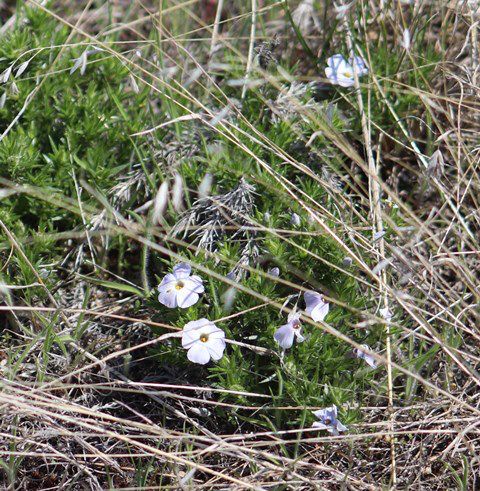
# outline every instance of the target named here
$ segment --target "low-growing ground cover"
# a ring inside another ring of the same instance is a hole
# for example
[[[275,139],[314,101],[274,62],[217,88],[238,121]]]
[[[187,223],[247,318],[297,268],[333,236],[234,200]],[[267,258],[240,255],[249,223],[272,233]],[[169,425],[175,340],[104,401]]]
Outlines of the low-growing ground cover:
[[[28,1],[6,9],[0,53],[1,388],[2,417],[0,459],[5,489],[217,489],[475,489],[478,472],[478,230],[478,51],[476,2],[353,1],[250,2],[107,2],[91,0],[80,4]]]

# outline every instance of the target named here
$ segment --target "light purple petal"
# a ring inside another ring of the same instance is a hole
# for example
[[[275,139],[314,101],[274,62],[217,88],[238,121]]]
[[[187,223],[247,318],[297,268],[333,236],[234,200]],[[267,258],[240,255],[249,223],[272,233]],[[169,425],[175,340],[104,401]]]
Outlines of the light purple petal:
[[[182,334],[182,347],[186,348],[187,349],[191,347],[194,343],[198,342],[201,334],[201,330],[195,328],[187,329],[188,323],[184,328]]]
[[[177,302],[179,308],[187,308],[195,304],[199,299],[199,295],[196,293],[191,291],[186,288],[183,288],[177,291]]]
[[[366,345],[362,345],[362,349],[357,349],[356,352],[357,357],[364,360],[369,366],[373,368],[377,368],[377,364],[376,360],[370,353],[370,348]]]
[[[338,71],[338,70],[343,68],[347,65],[348,65],[344,57],[341,54],[337,54],[330,57],[327,59],[327,63],[328,67],[332,68],[333,71]]]
[[[196,343],[188,350],[187,357],[190,361],[203,365],[207,364],[210,360],[210,355],[209,351],[205,345],[205,343]]]
[[[182,280],[185,288],[196,293],[203,293],[204,291],[204,287],[202,283],[202,280],[197,276],[192,276]]]
[[[330,418],[331,419],[336,419],[338,414],[338,410],[336,405],[331,405],[333,406],[328,407],[325,409],[326,413],[326,416]]]
[[[280,273],[280,271],[278,267],[275,267],[270,269],[269,268],[268,273],[272,276],[279,277]]]
[[[313,422],[312,427],[313,427],[321,429],[327,429],[330,427],[328,427],[324,424],[320,422]]]
[[[191,267],[189,264],[185,263],[181,263],[176,265],[173,269],[173,273],[177,280],[178,279],[183,279],[189,277],[191,272]]]
[[[159,286],[158,285],[158,290],[160,293],[165,292],[173,288],[174,288],[175,285],[177,281],[174,275],[170,273],[168,273],[162,280]]]
[[[225,341],[222,339],[214,339],[210,338],[206,344],[211,357],[214,361],[217,361],[221,359],[223,355],[226,345]]]
[[[351,77],[347,77],[341,74],[339,74],[336,80],[337,80],[337,84],[341,86],[342,87],[349,87],[353,86],[355,82],[353,76]]]
[[[301,334],[301,330],[299,329],[295,329],[294,333],[297,339],[297,342],[300,343],[305,341],[305,337]]]
[[[313,413],[317,418],[321,420],[325,419],[336,420],[337,414],[337,409],[336,405],[332,405],[332,406],[322,409],[313,412]]]
[[[176,290],[168,290],[170,291],[161,292],[158,297],[159,302],[167,307],[172,308],[174,308],[178,306],[177,301],[177,295]]]
[[[323,321],[327,315],[329,311],[329,305],[328,303],[324,303],[318,305],[312,310],[310,314],[312,318],[314,321],[319,322]]]
[[[324,301],[322,295],[316,292],[308,291],[304,293],[304,298],[306,306],[306,310],[307,314],[311,316],[316,322],[321,321],[325,318],[329,311],[329,304]]]
[[[337,431],[341,432],[346,431],[349,429],[339,421],[337,419],[337,422],[336,427]]]
[[[275,333],[274,336],[275,341],[284,349],[288,349],[292,347],[294,339],[294,330],[293,326],[289,323],[280,327]]]
[[[313,411],[313,413],[318,419],[322,420],[324,417],[326,413],[326,409],[320,409],[322,410]]]
[[[359,77],[368,74],[369,70],[365,62],[362,57],[358,56],[356,56],[352,59],[350,59],[350,62],[351,66],[355,68]]]
[[[306,310],[309,315],[313,307],[314,309],[319,302],[323,303],[323,297],[319,293],[311,291],[308,291],[304,292],[304,299],[306,306]]]

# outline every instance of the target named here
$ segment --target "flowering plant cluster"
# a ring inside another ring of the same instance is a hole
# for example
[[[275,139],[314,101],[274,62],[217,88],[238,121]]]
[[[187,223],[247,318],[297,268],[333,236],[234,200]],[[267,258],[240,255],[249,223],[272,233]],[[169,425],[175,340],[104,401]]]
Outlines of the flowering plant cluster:
[[[187,350],[187,359],[194,363],[205,365],[211,361],[219,361],[223,356],[226,346],[225,332],[216,326],[215,323],[205,318],[187,322],[182,331],[181,343],[183,348]],[[202,278],[196,275],[192,275],[191,266],[186,263],[181,263],[174,266],[172,273],[166,274],[158,287],[158,299],[161,304],[169,308],[177,308],[185,309],[196,304],[205,290]],[[297,312],[295,308],[288,316],[287,323],[281,326],[275,331],[273,338],[283,351],[292,348],[295,340],[300,343],[306,340],[302,332],[301,312]],[[305,291],[303,297],[305,304],[305,313],[316,322],[323,322],[329,313],[330,305],[319,292],[311,291]],[[337,406],[333,406],[312,413],[320,420],[314,423],[313,427],[326,430],[335,436],[347,429],[337,418]],[[363,345],[361,349],[357,349],[354,353],[359,359],[363,359],[371,368],[376,368],[376,361],[367,345]],[[274,276],[278,276],[277,270]]]

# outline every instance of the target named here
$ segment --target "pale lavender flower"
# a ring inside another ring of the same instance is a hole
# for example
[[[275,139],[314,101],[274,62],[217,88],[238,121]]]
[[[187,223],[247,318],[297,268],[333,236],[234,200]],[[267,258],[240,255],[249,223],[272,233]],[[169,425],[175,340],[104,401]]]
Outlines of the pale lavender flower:
[[[295,313],[290,315],[287,324],[280,327],[274,334],[274,338],[281,348],[288,349],[292,347],[295,337],[297,338],[297,342],[302,342],[306,339],[302,336],[301,332],[300,313]]]
[[[342,260],[342,265],[346,267],[350,267],[352,265],[353,261],[353,259],[351,257],[347,256]]]
[[[377,363],[375,358],[370,354],[371,350],[369,346],[367,345],[362,345],[361,349],[355,349],[355,353],[356,357],[365,360],[365,361],[369,366],[373,368],[377,368]]]
[[[274,267],[270,269],[269,268],[268,273],[272,276],[279,277],[280,273],[280,269],[278,267]]]
[[[292,225],[296,226],[300,226],[301,222],[301,219],[299,215],[293,212],[291,214],[290,221]]]
[[[393,316],[393,315],[389,308],[387,307],[379,309],[379,314],[380,312],[381,317],[383,317],[387,323],[390,322]]]
[[[335,404],[333,406],[313,412],[313,414],[320,420],[313,423],[313,427],[326,430],[334,435],[339,435],[339,433],[347,430],[348,428],[341,423],[337,418],[337,408]]]
[[[191,362],[206,365],[212,358],[215,362],[221,359],[226,346],[225,339],[225,335],[224,331],[220,329],[212,322],[207,319],[203,318],[196,321],[188,322],[184,327],[182,335],[182,347],[188,350],[187,357]]]
[[[329,303],[324,301],[323,296],[319,293],[311,291],[306,291],[308,292],[304,292],[304,298],[306,306],[306,312],[314,321],[319,322],[323,321],[327,315],[329,311]]]
[[[340,54],[337,54],[327,59],[327,67],[325,70],[325,74],[332,84],[344,87],[350,87],[354,85],[354,73],[356,72],[358,77],[368,74],[368,68],[364,60],[360,56],[356,56],[348,61]]]
[[[173,273],[168,273],[163,279],[158,288],[159,294],[158,299],[160,303],[170,308],[187,308],[195,304],[199,299],[199,294],[204,292],[203,280],[198,276],[191,274],[191,265],[184,263],[180,263],[173,268]]]

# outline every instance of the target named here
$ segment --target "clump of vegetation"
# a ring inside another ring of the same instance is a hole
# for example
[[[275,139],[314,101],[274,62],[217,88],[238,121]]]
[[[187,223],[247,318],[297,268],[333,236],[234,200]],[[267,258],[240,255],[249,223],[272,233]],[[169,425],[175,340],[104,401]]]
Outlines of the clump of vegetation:
[[[0,334],[2,477],[5,489],[73,488],[87,482],[91,489],[216,486],[254,489],[319,487],[473,489],[478,470],[476,421],[480,409],[475,394],[479,355],[477,346],[479,245],[477,143],[472,136],[478,129],[475,76],[478,66],[475,6],[354,1],[348,4],[310,0],[295,2],[198,2],[198,10],[171,2],[88,2],[85,6],[30,1],[6,11],[0,46],[0,310],[4,326]]]

